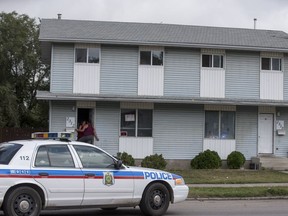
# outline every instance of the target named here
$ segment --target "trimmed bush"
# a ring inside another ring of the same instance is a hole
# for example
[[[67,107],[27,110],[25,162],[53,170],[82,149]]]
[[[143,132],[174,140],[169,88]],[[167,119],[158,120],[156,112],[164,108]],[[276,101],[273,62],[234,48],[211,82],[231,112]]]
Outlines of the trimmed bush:
[[[240,169],[244,164],[246,160],[245,156],[242,153],[237,151],[234,151],[230,153],[227,158],[227,166],[231,169]]]
[[[131,157],[133,156],[125,152],[122,153],[120,152],[117,153],[117,158],[121,160],[122,160],[123,164],[127,165],[128,166],[135,166],[135,161],[133,157]]]
[[[198,154],[195,158],[191,160],[191,164],[190,164],[193,169],[217,169],[221,167],[222,163],[221,159],[216,151],[206,150],[205,151]]]
[[[161,169],[162,170],[166,168],[167,163],[163,157],[162,154],[158,155],[159,154],[155,154],[153,155],[147,156],[142,160],[141,165],[143,167],[158,169]]]

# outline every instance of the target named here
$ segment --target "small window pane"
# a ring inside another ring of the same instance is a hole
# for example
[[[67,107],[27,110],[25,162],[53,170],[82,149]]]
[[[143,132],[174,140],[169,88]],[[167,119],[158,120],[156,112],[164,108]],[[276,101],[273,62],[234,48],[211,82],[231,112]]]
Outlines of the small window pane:
[[[279,59],[273,58],[272,61],[272,70],[281,71],[281,59]]]
[[[152,137],[152,110],[138,110],[138,133],[137,131],[138,137]]]
[[[47,146],[49,159],[50,161],[51,167],[74,167],[74,162],[70,152],[67,146],[67,145],[55,145],[51,146]]]
[[[152,54],[152,60],[153,58],[152,62],[152,65],[163,65],[163,52],[161,51],[153,51]]]
[[[88,63],[99,63],[99,57],[100,49],[98,48],[89,48],[89,50]]]
[[[235,139],[235,112],[221,112],[221,139]]]
[[[271,66],[270,68],[270,58],[262,58],[261,67],[262,70],[270,70]]]
[[[214,55],[213,58],[214,63],[213,67],[218,68],[223,68],[223,56],[219,55]]]
[[[212,67],[212,55],[202,55],[202,67]]]
[[[151,65],[151,52],[149,51],[140,51],[140,64],[143,65]]]
[[[128,109],[124,109],[122,110],[121,111],[121,130],[120,135],[123,136],[136,136],[136,132],[135,134],[136,128],[136,110],[134,109],[132,110]]]
[[[82,62],[86,63],[87,61],[87,49],[83,48],[76,48],[75,55],[75,62]]]
[[[217,111],[206,111],[205,114],[205,138],[219,138],[219,112]]]

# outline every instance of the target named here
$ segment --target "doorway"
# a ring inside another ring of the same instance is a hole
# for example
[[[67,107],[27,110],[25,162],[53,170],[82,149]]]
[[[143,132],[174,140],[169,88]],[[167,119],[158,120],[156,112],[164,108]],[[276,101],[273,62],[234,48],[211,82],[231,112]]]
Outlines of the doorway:
[[[273,114],[259,114],[258,133],[258,153],[263,154],[272,154],[273,152]]]

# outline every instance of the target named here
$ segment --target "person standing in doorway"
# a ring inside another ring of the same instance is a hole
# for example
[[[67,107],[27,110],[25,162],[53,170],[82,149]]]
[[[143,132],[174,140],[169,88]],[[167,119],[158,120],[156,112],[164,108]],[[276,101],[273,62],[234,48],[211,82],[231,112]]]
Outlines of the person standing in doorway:
[[[92,144],[94,144],[94,139],[95,137],[96,141],[99,141],[99,139],[95,130],[95,129],[89,121],[85,121],[85,122],[82,128],[80,129],[76,129],[77,132],[83,132],[83,135],[78,141],[84,142]]]

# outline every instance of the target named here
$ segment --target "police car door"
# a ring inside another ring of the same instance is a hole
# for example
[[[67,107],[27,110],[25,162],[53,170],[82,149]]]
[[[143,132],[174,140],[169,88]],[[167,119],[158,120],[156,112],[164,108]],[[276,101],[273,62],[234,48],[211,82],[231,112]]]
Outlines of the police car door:
[[[79,157],[83,167],[83,172],[85,176],[85,190],[84,194],[83,205],[119,205],[123,203],[131,203],[132,198],[134,190],[134,182],[133,177],[131,172],[124,169],[117,169],[113,166],[115,162],[113,158],[104,152],[94,146],[73,145]]]
[[[34,177],[36,181],[43,185],[47,192],[48,204],[50,206],[80,206],[83,199],[84,189],[84,177],[80,168],[76,166],[71,153],[67,144],[56,144],[50,145],[44,145],[38,146],[34,164],[31,169]]]

